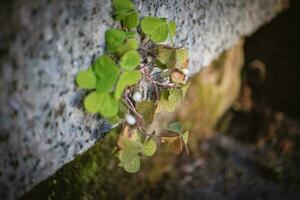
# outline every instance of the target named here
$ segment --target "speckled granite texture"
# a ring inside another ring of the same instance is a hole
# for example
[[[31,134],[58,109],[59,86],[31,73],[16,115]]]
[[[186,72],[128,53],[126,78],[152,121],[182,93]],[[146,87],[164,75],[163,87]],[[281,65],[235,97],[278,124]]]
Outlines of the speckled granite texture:
[[[108,0],[3,0],[0,3],[0,171],[0,199],[14,199],[33,186],[53,173],[64,164],[90,147],[110,129],[109,125],[99,118],[88,115],[83,112],[81,102],[84,92],[77,90],[74,84],[74,77],[79,69],[87,68],[94,59],[104,51],[104,30],[114,25],[111,16],[111,4]],[[175,20],[178,25],[177,45],[190,47],[191,72],[196,73],[226,48],[232,46],[239,37],[251,34],[257,28],[271,19],[287,4],[286,0],[187,0],[183,1],[173,0],[134,1],[143,15],[151,15],[165,17]]]

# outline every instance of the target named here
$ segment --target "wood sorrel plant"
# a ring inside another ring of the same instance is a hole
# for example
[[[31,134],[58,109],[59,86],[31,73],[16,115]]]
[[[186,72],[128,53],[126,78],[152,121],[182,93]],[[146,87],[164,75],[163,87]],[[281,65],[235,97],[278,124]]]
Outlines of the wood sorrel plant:
[[[144,17],[140,20],[138,13],[133,3],[129,0],[113,0],[114,16],[116,20],[121,22],[121,29],[110,29],[105,32],[106,51],[104,55],[99,56],[92,65],[86,70],[80,71],[76,77],[76,83],[79,88],[89,90],[88,94],[83,101],[84,107],[87,112],[93,114],[99,114],[113,124],[122,124],[123,129],[118,141],[118,148],[117,155],[120,161],[119,166],[124,168],[128,172],[133,173],[138,171],[140,167],[140,156],[152,156],[156,151],[157,145],[154,137],[160,138],[163,143],[168,143],[175,154],[180,154],[184,148],[188,154],[187,142],[189,132],[183,130],[182,125],[178,122],[173,122],[166,127],[166,134],[162,135],[156,135],[155,132],[151,133],[147,133],[146,128],[153,120],[154,114],[163,110],[169,112],[173,112],[178,104],[183,100],[188,87],[186,80],[186,76],[188,72],[188,50],[184,48],[175,48],[173,39],[176,32],[176,25],[174,21],[169,21],[165,18],[161,18],[149,16]]]

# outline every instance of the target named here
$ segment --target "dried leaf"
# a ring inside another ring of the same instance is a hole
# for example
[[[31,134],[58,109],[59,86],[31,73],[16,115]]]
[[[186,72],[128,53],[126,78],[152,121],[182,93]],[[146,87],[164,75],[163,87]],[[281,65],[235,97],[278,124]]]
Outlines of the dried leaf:
[[[184,48],[174,48],[164,45],[159,45],[157,49],[157,58],[160,64],[164,65],[168,68],[175,68],[173,67],[180,68],[186,68],[188,63],[188,50]]]
[[[137,111],[141,114],[144,120],[144,125],[148,125],[153,122],[154,115],[156,108],[156,107],[152,101],[141,101],[136,103],[136,107]]]
[[[185,80],[186,75],[182,72],[181,71],[176,69],[177,70],[173,70],[171,73],[171,78],[173,82],[178,83],[183,83]]]

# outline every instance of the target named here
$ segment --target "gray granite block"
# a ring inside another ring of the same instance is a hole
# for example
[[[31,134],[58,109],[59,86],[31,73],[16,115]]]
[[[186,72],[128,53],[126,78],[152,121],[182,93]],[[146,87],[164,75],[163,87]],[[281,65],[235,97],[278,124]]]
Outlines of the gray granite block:
[[[1,199],[14,199],[21,194],[52,174],[64,164],[74,159],[75,155],[85,151],[110,130],[110,125],[100,118],[84,113],[81,103],[85,92],[77,89],[74,84],[74,77],[79,70],[87,68],[96,57],[103,53],[104,47],[104,30],[115,25],[111,17],[111,2],[106,0],[4,0],[0,4],[0,195]],[[191,74],[198,72],[215,58],[225,49],[233,45],[239,38],[250,34],[262,25],[270,20],[287,5],[287,0],[162,0],[134,1],[142,15],[150,15],[164,17],[175,20],[178,26],[176,41],[177,46],[187,46],[190,51]]]

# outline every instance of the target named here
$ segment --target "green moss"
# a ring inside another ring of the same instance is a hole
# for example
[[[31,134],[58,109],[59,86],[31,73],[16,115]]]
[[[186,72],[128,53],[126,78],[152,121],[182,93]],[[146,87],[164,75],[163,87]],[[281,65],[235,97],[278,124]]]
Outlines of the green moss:
[[[142,195],[143,191],[146,191],[151,183],[151,179],[150,175],[146,175],[149,170],[149,166],[153,166],[153,161],[150,159],[143,160],[142,164],[142,168],[137,174],[129,174],[119,167],[117,157],[112,153],[116,145],[119,130],[115,130],[107,134],[104,139],[96,143],[93,147],[83,154],[79,156],[71,162],[65,165],[52,176],[39,184],[20,198],[20,200],[84,200],[107,199],[124,199],[125,197],[129,199]]]
[[[115,146],[117,136],[116,132],[107,133],[107,137],[96,144],[89,150],[82,155],[77,157],[75,160],[65,165],[63,168],[58,171],[51,177],[39,184],[29,192],[19,199],[26,200],[33,200],[50,199],[48,200],[60,199],[65,200],[70,199],[74,200],[79,199],[95,199],[94,195],[101,199],[105,199],[109,196],[108,192],[113,190],[116,185],[112,184],[112,181],[120,172],[114,163],[116,161],[112,151]],[[95,190],[95,188],[104,188],[101,190]]]

